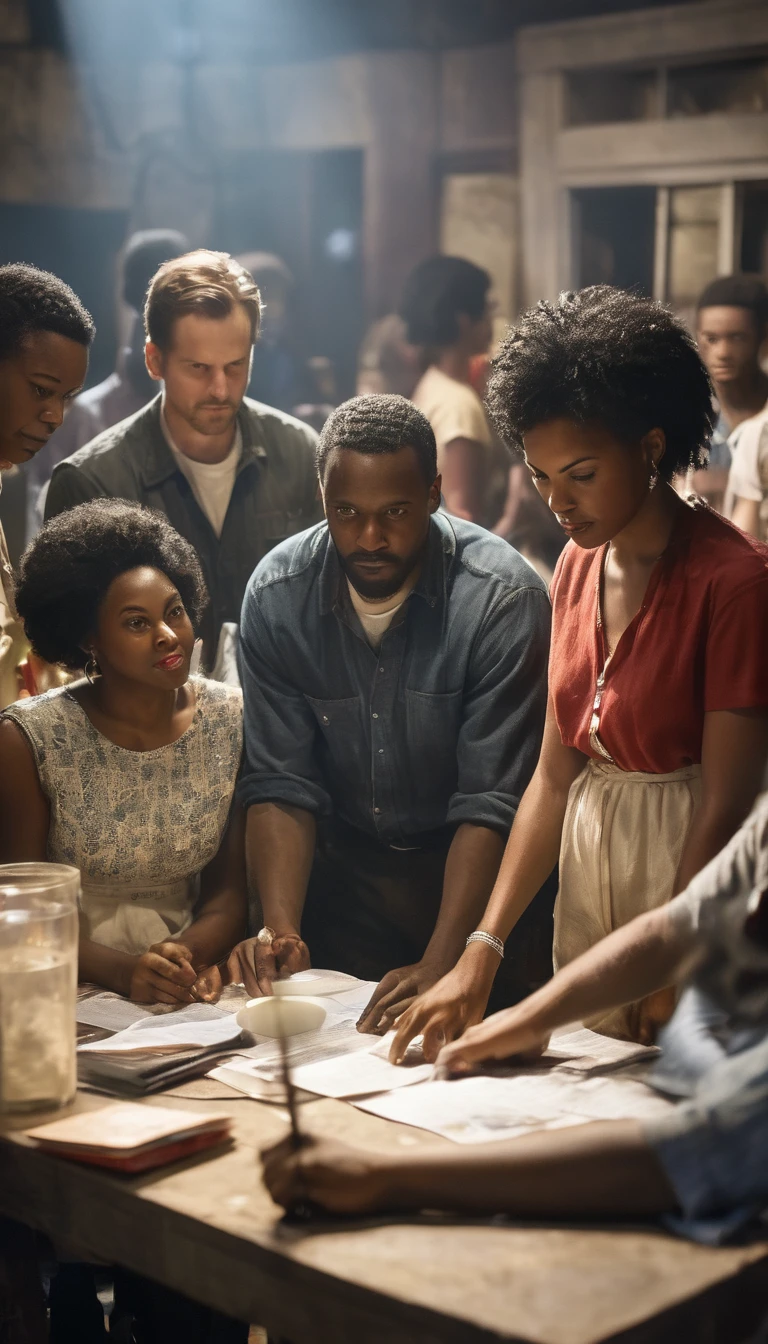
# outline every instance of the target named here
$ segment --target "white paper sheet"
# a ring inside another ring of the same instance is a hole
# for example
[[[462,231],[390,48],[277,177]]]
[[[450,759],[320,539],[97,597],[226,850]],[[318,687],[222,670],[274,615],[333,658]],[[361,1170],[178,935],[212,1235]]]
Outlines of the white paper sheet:
[[[379,1042],[377,1038],[361,1037],[369,1042],[368,1049],[332,1059],[317,1061],[295,1068],[292,1075],[296,1085],[307,1091],[333,1098],[351,1098],[389,1091],[413,1085],[429,1078],[432,1073],[432,1066],[423,1062],[420,1050],[410,1050],[403,1065],[391,1065],[387,1058],[394,1033],[390,1033]]]
[[[281,1080],[264,1078],[252,1060],[237,1055],[229,1058],[209,1071],[207,1076],[258,1100],[280,1104],[286,1104],[285,1089]],[[293,1098],[299,1103],[316,1100],[316,1095],[296,1089]]]
[[[377,986],[377,981],[360,981],[357,987],[350,990],[333,995],[333,1000],[346,1008],[358,1018],[368,1004]]]
[[[237,1012],[249,998],[245,990],[238,986],[227,986],[217,1004],[194,1003],[177,1008],[161,1004],[139,1004],[109,991],[90,995],[79,1000],[76,1007],[76,1019],[78,1023],[113,1031],[120,1031],[134,1023],[147,1019],[170,1018],[176,1022],[220,1020]]]
[[[544,1056],[544,1060],[559,1060],[568,1071],[590,1075],[622,1068],[628,1065],[653,1059],[660,1053],[659,1048],[611,1038],[582,1027],[554,1035]]]
[[[356,1031],[353,1020],[329,1017],[319,1029],[289,1038],[287,1042],[289,1063],[293,1072],[301,1066],[313,1064],[364,1051],[371,1048],[371,1038],[362,1035]],[[262,1039],[256,1046],[243,1046],[233,1053],[251,1060],[255,1068],[266,1078],[282,1077],[282,1061],[279,1042],[273,1039]]]
[[[353,1104],[370,1113],[436,1133],[460,1143],[471,1144],[510,1139],[538,1129],[558,1128],[600,1119],[648,1118],[666,1113],[670,1104],[636,1078],[576,1077],[556,1069],[549,1072],[508,1077],[475,1077],[446,1081],[429,1082]]]
[[[358,990],[360,986],[368,984],[355,977],[342,972],[317,968],[311,968],[274,982],[274,993],[289,996],[305,995],[318,996],[334,995]]]
[[[147,1018],[133,1024],[109,1038],[79,1046],[79,1053],[110,1053],[152,1049],[180,1050],[192,1046],[207,1048],[234,1042],[242,1033],[232,1014],[212,1020],[197,1020],[181,1022],[174,1020]]]

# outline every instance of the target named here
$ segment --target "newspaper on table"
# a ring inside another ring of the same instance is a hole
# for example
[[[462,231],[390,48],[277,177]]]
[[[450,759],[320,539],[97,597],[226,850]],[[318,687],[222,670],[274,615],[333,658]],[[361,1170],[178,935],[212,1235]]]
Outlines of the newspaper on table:
[[[177,1018],[145,1018],[104,1040],[78,1046],[78,1077],[82,1084],[113,1095],[138,1096],[160,1090],[184,1078],[205,1072],[215,1058],[220,1058],[235,1048],[243,1034],[232,1014],[217,1019],[179,1022]]]
[[[427,1081],[407,1090],[353,1102],[360,1109],[391,1120],[427,1130],[465,1145],[515,1138],[535,1130],[560,1128],[598,1120],[657,1117],[668,1112],[670,1104],[643,1081],[644,1068],[658,1053],[658,1049],[615,1040],[582,1028],[553,1037],[549,1050],[537,1061],[511,1061],[492,1066],[487,1073],[450,1080]]]
[[[245,1005],[249,996],[241,986],[226,986],[217,1004],[198,1002],[179,1007],[163,1004],[139,1004],[111,991],[84,994],[78,1000],[76,1007],[76,1020],[80,1024],[117,1032],[148,1018],[172,1017],[175,1022],[219,1020],[232,1015]]]

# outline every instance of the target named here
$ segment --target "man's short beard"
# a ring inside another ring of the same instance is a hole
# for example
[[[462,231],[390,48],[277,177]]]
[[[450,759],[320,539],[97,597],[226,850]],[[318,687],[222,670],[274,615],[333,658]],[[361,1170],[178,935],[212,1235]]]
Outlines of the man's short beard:
[[[220,421],[215,426],[203,417],[198,415],[199,408],[195,407],[189,416],[185,417],[190,425],[197,433],[207,436],[216,436],[220,435],[230,428],[234,422],[239,408],[228,404],[231,414],[225,422]]]
[[[352,586],[361,597],[370,601],[383,601],[397,593],[405,584],[407,580],[419,563],[423,554],[423,547],[417,554],[401,559],[396,568],[385,576],[366,580],[355,570],[353,565],[337,551],[339,562],[344,573]]]

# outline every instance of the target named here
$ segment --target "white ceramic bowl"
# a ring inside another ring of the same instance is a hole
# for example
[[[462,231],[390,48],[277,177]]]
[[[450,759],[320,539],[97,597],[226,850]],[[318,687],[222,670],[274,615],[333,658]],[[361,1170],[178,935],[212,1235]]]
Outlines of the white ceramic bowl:
[[[250,1000],[236,1015],[238,1025],[252,1034],[275,1038],[282,1035],[289,1037],[319,1028],[325,1020],[328,1011],[321,1001],[305,996],[291,997],[277,996],[266,996]]]

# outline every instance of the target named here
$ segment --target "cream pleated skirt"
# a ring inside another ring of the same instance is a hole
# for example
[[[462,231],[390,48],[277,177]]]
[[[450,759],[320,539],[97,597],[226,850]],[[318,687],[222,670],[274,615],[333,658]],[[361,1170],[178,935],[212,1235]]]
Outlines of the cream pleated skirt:
[[[701,766],[696,764],[665,775],[623,771],[610,762],[591,760],[571,787],[563,830],[560,857],[560,885],[555,909],[554,952],[555,970],[568,963],[616,929],[638,915],[666,903],[673,894],[675,878],[701,788]],[[635,1039],[638,1013],[632,1006],[590,1021],[588,1025],[607,1034]]]

